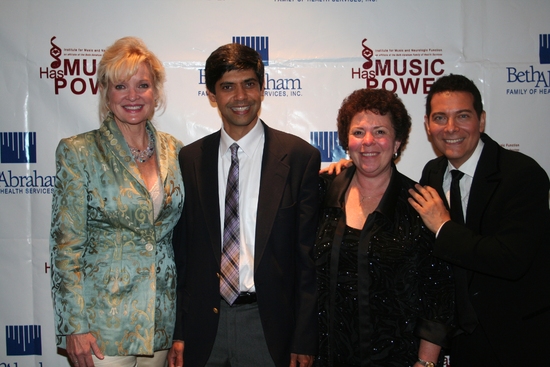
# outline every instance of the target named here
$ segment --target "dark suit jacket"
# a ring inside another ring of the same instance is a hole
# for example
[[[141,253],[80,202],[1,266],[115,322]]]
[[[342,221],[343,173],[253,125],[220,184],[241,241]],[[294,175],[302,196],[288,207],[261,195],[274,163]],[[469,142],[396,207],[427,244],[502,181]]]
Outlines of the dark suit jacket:
[[[467,210],[465,226],[449,221],[441,228],[434,247],[434,255],[455,265],[458,271],[467,271],[468,275],[457,287],[468,287],[468,296],[479,322],[478,327],[483,327],[496,354],[501,357],[503,365],[514,365],[546,361],[550,342],[550,215],[548,203],[550,186],[547,174],[534,160],[520,153],[504,149],[483,133],[481,138],[485,144],[474,175]],[[442,187],[443,178],[448,162],[444,156],[428,162],[423,171],[421,184],[434,187],[446,203]],[[466,300],[457,299],[457,304]],[[460,320],[466,315],[459,315]]]
[[[317,351],[317,311],[316,276],[312,253],[317,223],[318,195],[318,172],[320,165],[320,152],[300,138],[269,128],[264,123],[265,141],[261,173],[255,244],[254,277],[259,310],[265,337],[271,355],[277,366],[288,367],[291,353],[315,355]],[[185,189],[185,199],[184,210],[174,237],[174,247],[178,271],[178,306],[175,339],[185,340],[184,358],[186,367],[203,366],[209,357],[217,331],[220,302],[219,281],[217,274],[220,270],[221,236],[218,191],[218,151],[221,132],[219,131],[181,149],[179,158]]]

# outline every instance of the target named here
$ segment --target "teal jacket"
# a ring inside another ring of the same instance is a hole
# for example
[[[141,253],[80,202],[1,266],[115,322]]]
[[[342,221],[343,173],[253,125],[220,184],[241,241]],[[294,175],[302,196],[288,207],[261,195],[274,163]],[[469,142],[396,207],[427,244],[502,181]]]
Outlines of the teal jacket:
[[[151,355],[157,350],[171,347],[175,317],[176,295],[176,274],[172,245],[173,229],[181,214],[184,200],[184,189],[177,156],[183,144],[169,134],[156,131],[149,121],[146,126],[154,133],[161,180],[164,186],[164,203],[158,217],[154,220],[152,201],[123,136],[112,117],[108,116],[99,129],[61,140],[56,151],[56,179],[53,197],[50,242],[52,277],[52,292],[58,346],[65,348],[65,335],[91,332],[95,336],[103,353],[110,356],[133,355]]]

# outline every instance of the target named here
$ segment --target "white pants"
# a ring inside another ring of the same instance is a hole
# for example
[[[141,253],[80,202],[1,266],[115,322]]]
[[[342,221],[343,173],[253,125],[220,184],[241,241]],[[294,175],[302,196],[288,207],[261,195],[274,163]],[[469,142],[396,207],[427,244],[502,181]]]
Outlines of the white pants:
[[[159,351],[156,351],[152,357],[144,356],[105,356],[103,360],[98,359],[95,355],[92,355],[93,361],[96,367],[164,367],[166,366],[168,350],[163,350]]]

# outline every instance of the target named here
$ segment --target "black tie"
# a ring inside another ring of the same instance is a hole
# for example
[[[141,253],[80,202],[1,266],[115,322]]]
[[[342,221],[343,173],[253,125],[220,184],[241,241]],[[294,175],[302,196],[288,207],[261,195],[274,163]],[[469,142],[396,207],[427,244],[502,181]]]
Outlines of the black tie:
[[[459,183],[461,178],[464,176],[464,173],[458,170],[451,170],[452,179],[451,183],[450,192],[450,211],[451,219],[457,223],[464,224],[464,218],[462,205],[462,201]]]
[[[461,329],[469,333],[473,332],[477,324],[477,317],[470,300],[468,289],[469,279],[470,272],[463,268],[459,267],[455,267],[454,272],[456,284],[456,305],[459,317],[458,323]],[[464,218],[460,188],[459,184],[460,180],[464,175],[464,173],[458,170],[451,170],[452,178],[450,192],[450,214],[453,221],[460,224],[464,224]]]

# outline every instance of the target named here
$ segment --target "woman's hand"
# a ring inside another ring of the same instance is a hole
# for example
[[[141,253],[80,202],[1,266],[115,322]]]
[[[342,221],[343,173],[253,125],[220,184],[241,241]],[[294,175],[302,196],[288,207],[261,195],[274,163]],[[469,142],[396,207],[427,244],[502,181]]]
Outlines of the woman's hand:
[[[97,345],[96,338],[90,333],[83,334],[74,334],[66,336],[66,347],[67,353],[72,364],[76,367],[94,367],[92,356],[92,352],[99,359],[103,359],[104,357],[100,350],[99,346]]]

